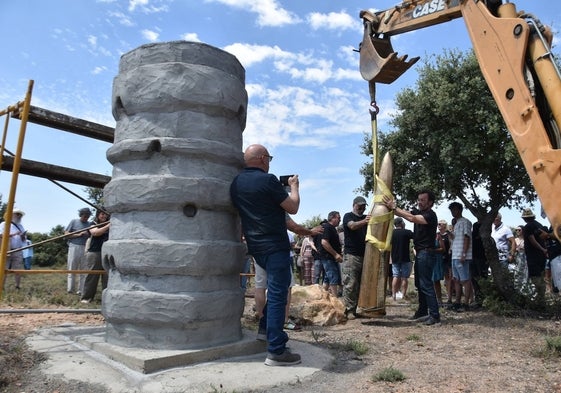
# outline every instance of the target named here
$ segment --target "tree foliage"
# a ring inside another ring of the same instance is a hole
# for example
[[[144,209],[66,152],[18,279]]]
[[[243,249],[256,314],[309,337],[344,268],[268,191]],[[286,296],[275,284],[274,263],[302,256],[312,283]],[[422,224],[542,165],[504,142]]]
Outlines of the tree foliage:
[[[313,216],[309,219],[306,220],[300,224],[307,228],[312,228],[320,225],[322,220],[321,216],[320,215],[317,215]]]
[[[62,265],[66,264],[67,252],[67,247],[66,240],[62,238],[54,240],[44,243],[34,248],[33,264],[40,266]],[[33,233],[32,238],[34,243],[38,243],[45,240],[55,238],[64,234],[64,227],[61,225],[56,225],[48,234],[44,233]]]
[[[97,207],[99,207],[103,206],[104,202],[103,197],[103,189],[99,188],[91,187],[90,187],[83,188],[87,195],[87,198],[91,203]]]
[[[382,152],[390,152],[394,166],[395,192],[398,198],[406,203],[415,201],[417,191],[422,188],[431,188],[439,198],[447,200],[460,199],[478,220],[490,212],[495,212],[504,207],[512,208],[536,199],[535,193],[500,113],[480,71],[478,63],[473,53],[464,53],[451,51],[437,57],[433,62],[427,61],[420,69],[416,89],[405,89],[396,96],[398,111],[390,123],[396,130],[380,135],[380,144]],[[362,150],[372,154],[368,137]],[[372,183],[369,177],[370,183],[365,183],[364,191],[372,191]],[[371,164],[361,172],[371,172]]]
[[[493,271],[493,277],[506,298],[512,289],[512,283],[505,269],[500,268],[495,247],[490,236],[492,220],[501,208],[519,207],[535,200],[536,196],[525,169],[496,104],[482,75],[475,55],[471,52],[450,51],[425,62],[419,70],[419,76],[415,89],[408,88],[397,94],[396,101],[398,111],[389,124],[396,129],[379,136],[381,153],[390,152],[393,161],[394,193],[402,205],[411,207],[415,202],[419,189],[432,189],[439,198],[446,200],[459,199],[481,224],[481,232],[487,257]],[[360,170],[365,176],[364,191],[372,191],[372,167],[370,163]],[[370,137],[366,137],[363,147],[363,153],[372,155]]]
[[[320,225],[322,220],[321,216],[320,215],[316,215],[311,217],[311,218],[306,220],[299,224],[306,228],[312,228]],[[296,241],[299,242],[304,237],[296,235]]]

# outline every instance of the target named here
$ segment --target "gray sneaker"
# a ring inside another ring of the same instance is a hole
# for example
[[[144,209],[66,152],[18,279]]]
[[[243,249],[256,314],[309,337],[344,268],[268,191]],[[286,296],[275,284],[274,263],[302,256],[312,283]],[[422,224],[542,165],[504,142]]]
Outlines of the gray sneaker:
[[[441,324],[440,318],[433,318],[432,316],[428,318],[424,323],[425,326],[430,326],[437,325],[437,326]]]
[[[356,319],[356,316],[355,311],[347,309],[344,314],[347,319],[348,320],[352,320]]]
[[[267,341],[267,339],[266,330],[262,329],[258,329],[258,333],[256,339],[256,340],[261,341]]]
[[[272,366],[286,366],[293,365],[301,363],[301,358],[299,354],[295,354],[291,353],[287,347],[283,353],[279,355],[268,353],[265,361],[265,365]]]

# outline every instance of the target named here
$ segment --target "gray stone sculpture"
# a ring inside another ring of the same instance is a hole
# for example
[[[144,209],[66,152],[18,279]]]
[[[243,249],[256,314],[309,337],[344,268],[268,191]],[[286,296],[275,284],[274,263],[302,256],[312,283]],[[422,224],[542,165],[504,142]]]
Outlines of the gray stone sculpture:
[[[197,349],[234,342],[242,338],[240,319],[244,304],[239,278],[244,253],[237,214],[230,201],[229,188],[231,181],[243,166],[242,135],[246,120],[247,96],[245,89],[245,70],[233,55],[205,44],[182,41],[144,45],[123,55],[113,87],[113,114],[117,122],[114,145],[107,152],[108,160],[114,165],[112,179],[104,191],[105,207],[112,213],[110,237],[103,247],[104,266],[109,270],[109,284],[103,295],[102,312],[106,319],[106,342],[120,346],[153,349]]]

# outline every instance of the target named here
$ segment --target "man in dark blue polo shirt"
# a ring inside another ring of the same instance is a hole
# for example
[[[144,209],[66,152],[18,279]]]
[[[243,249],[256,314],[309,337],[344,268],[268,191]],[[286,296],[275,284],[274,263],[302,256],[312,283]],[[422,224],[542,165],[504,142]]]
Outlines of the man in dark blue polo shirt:
[[[286,213],[296,214],[300,204],[298,175],[288,178],[289,194],[274,175],[268,173],[272,157],[264,146],[255,144],[248,147],[244,154],[245,168],[233,181],[230,188],[230,193],[233,204],[238,209],[241,219],[243,232],[247,243],[248,253],[254,257],[256,263],[267,271],[267,304],[264,310],[264,316],[267,322],[267,332],[268,352],[265,364],[271,366],[279,366],[297,364],[301,361],[300,355],[291,353],[285,346],[289,336],[283,331],[288,291],[291,279],[291,268],[290,245],[287,233]]]

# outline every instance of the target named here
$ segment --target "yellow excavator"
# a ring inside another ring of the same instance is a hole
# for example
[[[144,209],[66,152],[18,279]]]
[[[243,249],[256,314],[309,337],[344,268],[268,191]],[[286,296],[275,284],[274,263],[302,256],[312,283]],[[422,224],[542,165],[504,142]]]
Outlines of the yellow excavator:
[[[377,83],[390,84],[411,67],[419,58],[407,59],[407,55],[399,57],[390,44],[391,36],[460,18],[463,18],[482,72],[502,115],[556,236],[561,241],[561,139],[558,125],[561,124],[561,75],[551,52],[552,31],[531,14],[517,10],[515,4],[498,0],[407,0],[390,9],[378,12],[362,11],[360,15],[364,25],[364,35],[360,47],[360,70],[362,77],[371,84]]]

